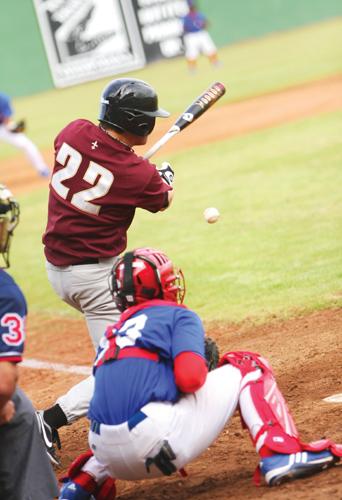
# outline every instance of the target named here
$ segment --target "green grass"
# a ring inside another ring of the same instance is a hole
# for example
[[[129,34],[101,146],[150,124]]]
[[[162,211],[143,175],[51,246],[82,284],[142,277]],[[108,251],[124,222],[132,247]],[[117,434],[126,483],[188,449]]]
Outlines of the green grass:
[[[129,233],[129,247],[148,245],[163,248],[184,271],[188,285],[187,304],[196,309],[205,320],[221,320],[240,321],[249,316],[258,322],[274,314],[285,317],[294,313],[328,307],[342,306],[342,205],[341,188],[342,182],[341,113],[329,113],[179,153],[169,157],[176,170],[176,195],[173,207],[164,213],[155,214],[139,211]],[[45,225],[47,193],[45,189],[21,196],[22,220],[17,229],[12,250],[12,273],[21,285],[27,295],[31,311],[73,315],[72,308],[63,305],[51,289],[46,277],[40,240]],[[220,221],[212,226],[204,222],[202,212],[207,206],[216,206],[222,214]]]
[[[196,76],[188,74],[184,58],[155,63],[129,75],[149,81],[158,91],[160,104],[176,116],[183,111],[189,103],[215,80],[219,80],[226,84],[228,92],[215,106],[278,90],[340,73],[342,69],[342,19],[337,19],[290,31],[277,33],[258,39],[221,48],[219,54],[224,65],[216,70],[211,69],[206,58],[201,58]],[[53,138],[64,125],[75,118],[97,119],[99,96],[110,78],[100,80],[64,89],[57,89],[37,95],[16,99],[14,102],[17,118],[26,117],[28,122],[28,134],[41,149],[53,148]],[[2,143],[0,151],[0,159],[17,154],[17,150]]]

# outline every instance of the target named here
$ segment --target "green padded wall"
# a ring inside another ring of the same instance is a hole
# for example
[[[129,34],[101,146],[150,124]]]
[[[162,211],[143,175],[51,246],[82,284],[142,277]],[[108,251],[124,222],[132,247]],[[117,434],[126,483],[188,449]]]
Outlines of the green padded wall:
[[[199,8],[206,14],[210,22],[210,31],[217,45],[221,46],[241,40],[258,37],[274,31],[285,30],[342,15],[342,0],[197,0]],[[9,94],[13,97],[37,93],[52,88],[53,84],[38,24],[32,0],[3,0],[1,5],[0,26],[0,58],[1,62],[0,81],[0,90]]]
[[[12,0],[14,1],[3,0],[1,3],[0,26],[0,58],[1,62],[0,79],[0,90],[14,97],[20,95],[28,95],[42,91],[53,87],[53,84],[32,0]]]
[[[271,32],[290,29],[300,26],[337,17],[342,15],[342,0],[336,0],[222,0],[197,0],[197,6],[207,17],[209,21],[209,30],[218,46],[221,46],[241,40],[251,38],[259,37]]]

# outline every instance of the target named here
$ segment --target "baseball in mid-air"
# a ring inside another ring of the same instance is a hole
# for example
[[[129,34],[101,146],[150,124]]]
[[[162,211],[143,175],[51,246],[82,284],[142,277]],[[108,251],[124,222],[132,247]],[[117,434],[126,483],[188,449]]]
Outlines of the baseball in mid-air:
[[[209,207],[204,210],[204,217],[207,222],[211,224],[217,222],[220,216],[220,214],[217,208],[213,207]]]

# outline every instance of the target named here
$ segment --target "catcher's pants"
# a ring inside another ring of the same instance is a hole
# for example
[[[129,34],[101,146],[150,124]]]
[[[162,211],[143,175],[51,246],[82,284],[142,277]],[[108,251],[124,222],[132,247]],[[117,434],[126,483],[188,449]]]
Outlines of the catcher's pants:
[[[98,264],[75,265],[69,266],[56,266],[46,261],[48,278],[56,293],[67,303],[84,314],[90,336],[96,352],[100,340],[108,326],[114,323],[119,319],[120,313],[116,307],[109,289],[108,278],[116,257],[101,260]],[[94,381],[92,375],[71,388],[68,392],[57,400],[67,418],[69,423],[87,414],[94,387]]]
[[[9,144],[17,148],[22,150],[25,154],[30,162],[37,171],[37,172],[41,174],[47,171],[48,168],[43,158],[35,144],[23,133],[14,133],[9,131],[6,126],[0,124],[0,140]]]
[[[15,405],[16,413],[10,422],[0,426],[0,500],[46,500],[54,498],[58,495],[57,482],[39,431],[35,411],[27,396],[18,387],[12,398]]]
[[[195,393],[183,396],[177,403],[152,402],[140,409],[147,417],[129,430],[129,426],[127,422],[114,426],[102,424],[98,426],[91,425],[92,429],[89,433],[89,443],[94,455],[82,469],[94,475],[100,483],[106,473],[117,479],[134,480],[143,479],[161,476],[162,472],[153,464],[149,473],[146,469],[145,464],[146,459],[157,455],[164,441],[166,439],[177,457],[172,462],[179,470],[202,453],[213,443],[235,411],[239,400],[242,376],[239,370],[231,365],[226,365],[210,372],[204,385]]]

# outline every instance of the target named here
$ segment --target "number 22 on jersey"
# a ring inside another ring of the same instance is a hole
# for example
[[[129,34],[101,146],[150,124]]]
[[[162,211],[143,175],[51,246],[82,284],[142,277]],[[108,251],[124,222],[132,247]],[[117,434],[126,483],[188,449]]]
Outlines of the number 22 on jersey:
[[[92,186],[74,193],[71,198],[70,203],[81,211],[97,216],[102,206],[93,201],[107,194],[114,180],[114,175],[107,169],[93,161],[90,161],[83,178],[87,182]],[[55,160],[64,167],[54,173],[51,180],[52,187],[61,198],[66,199],[70,189],[63,184],[64,181],[75,176],[78,171],[83,159],[81,153],[68,144],[64,142],[58,152]]]

